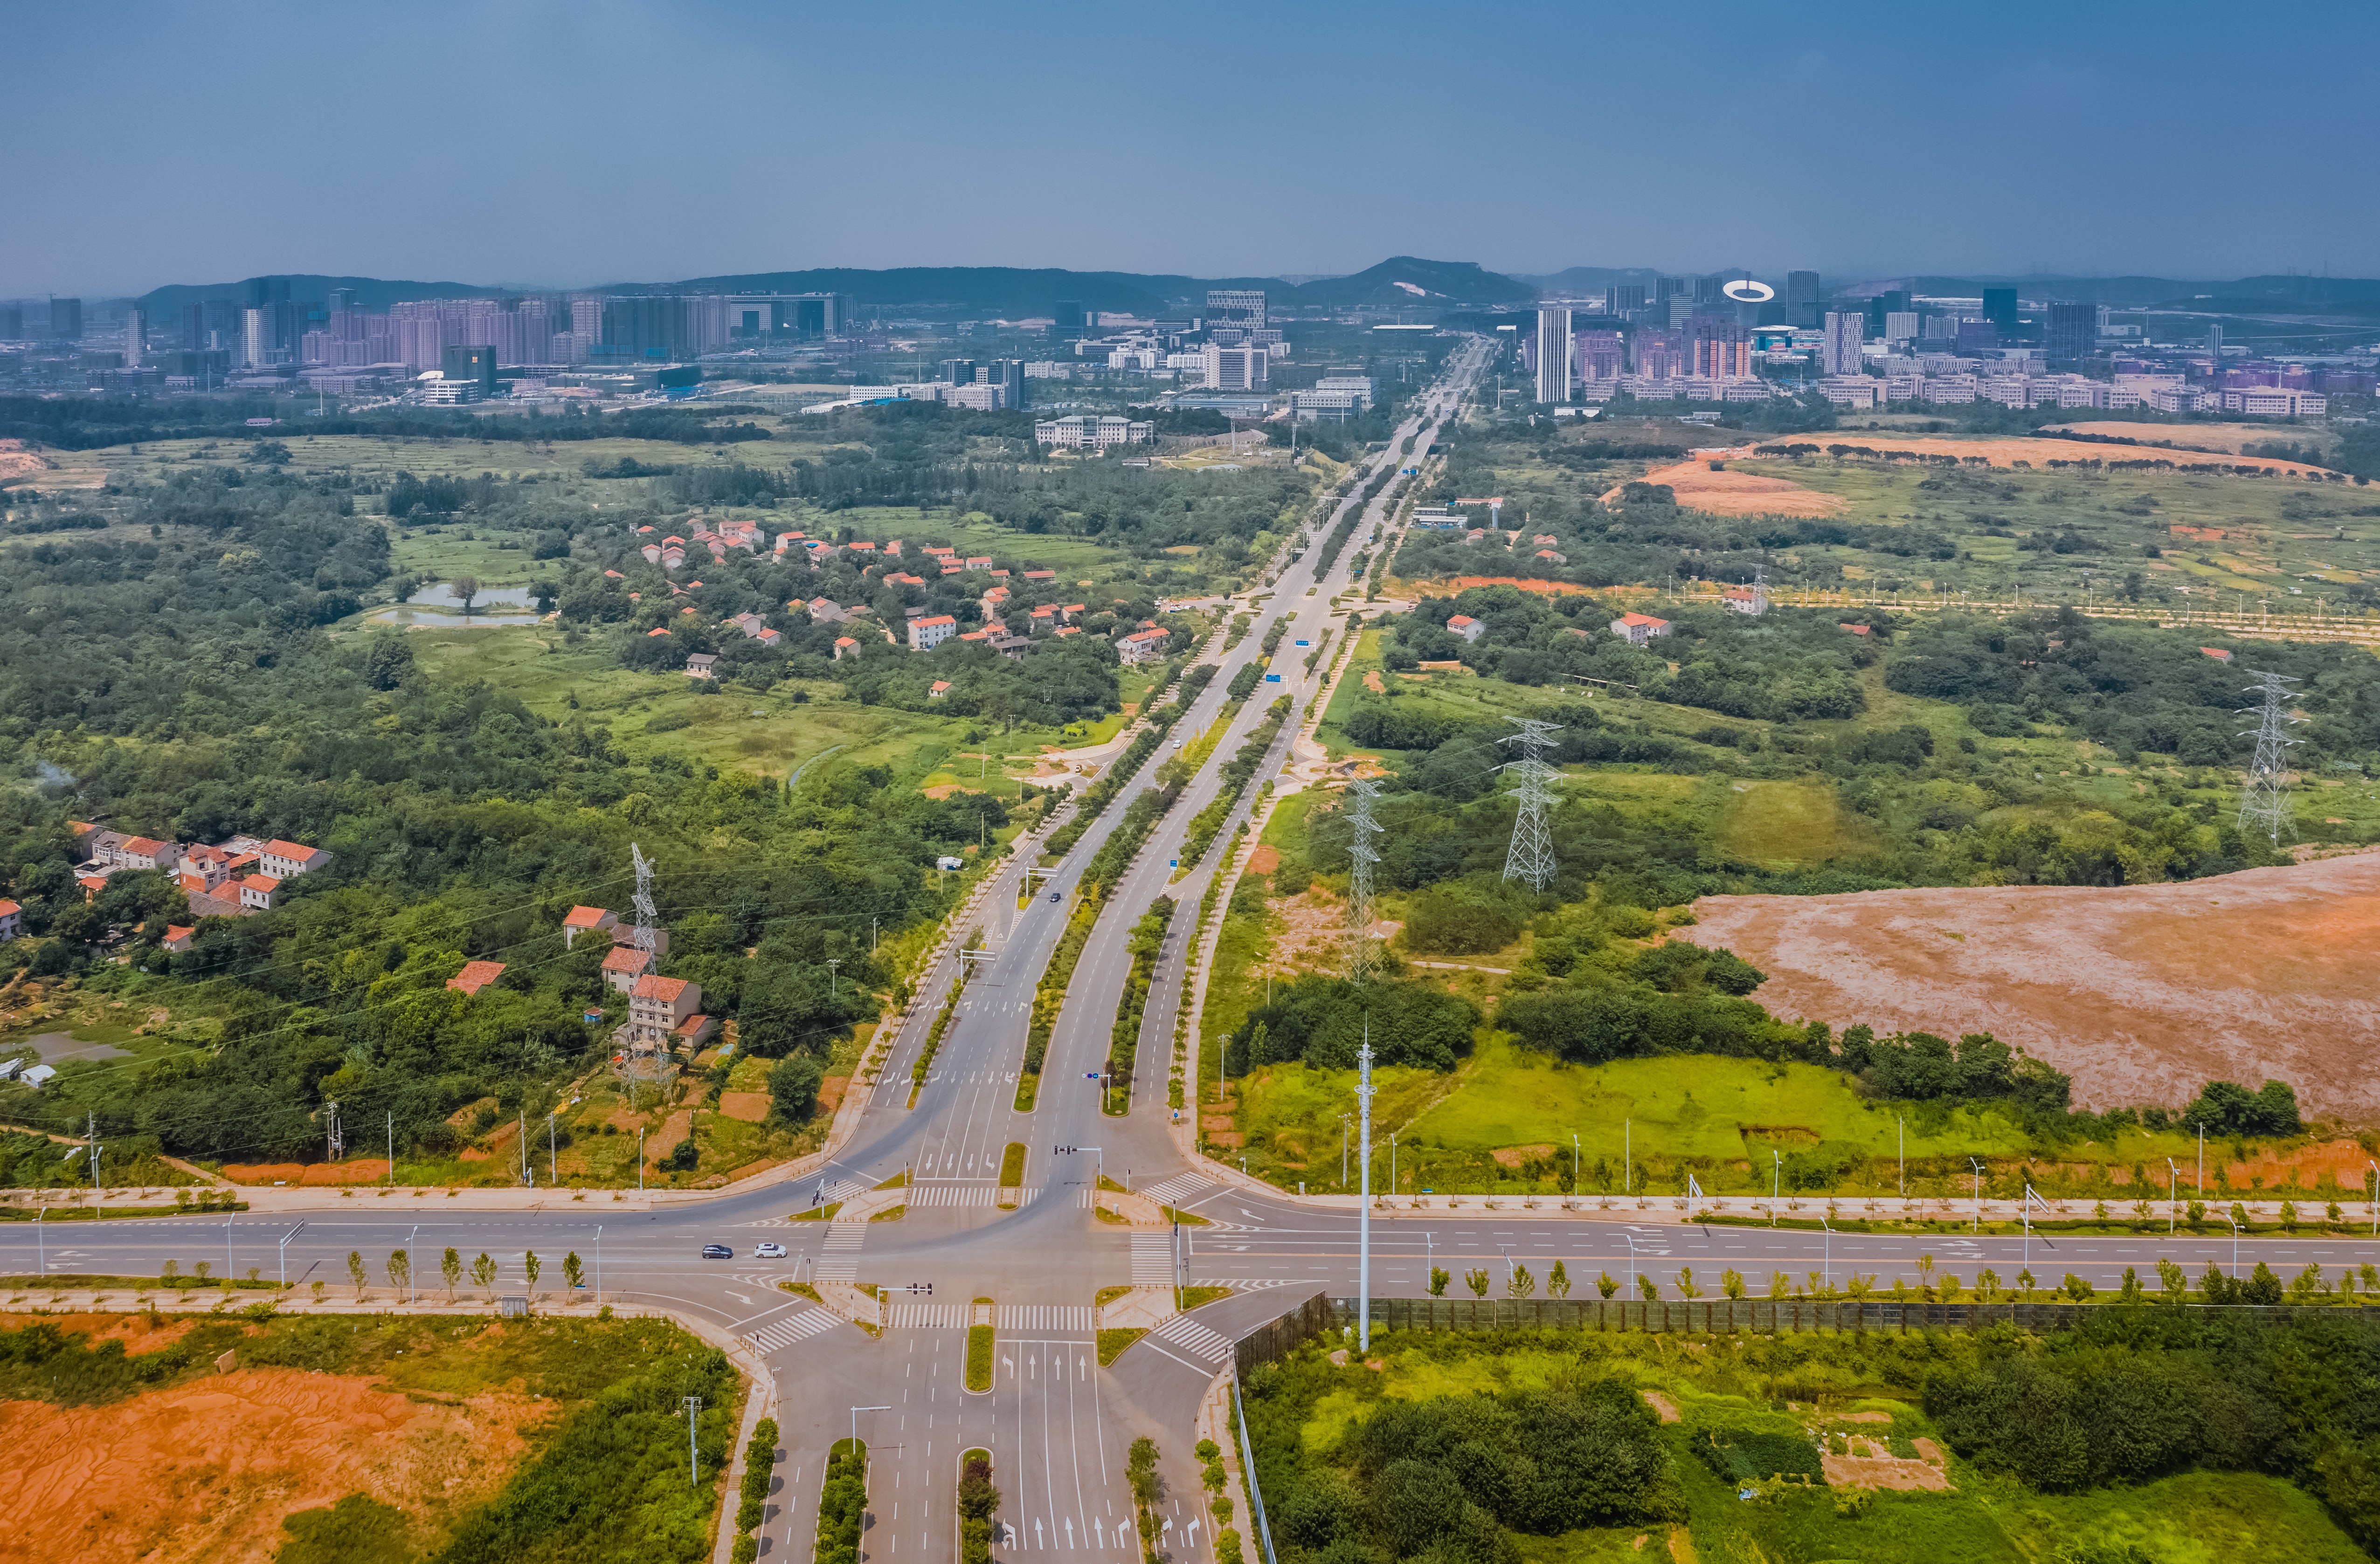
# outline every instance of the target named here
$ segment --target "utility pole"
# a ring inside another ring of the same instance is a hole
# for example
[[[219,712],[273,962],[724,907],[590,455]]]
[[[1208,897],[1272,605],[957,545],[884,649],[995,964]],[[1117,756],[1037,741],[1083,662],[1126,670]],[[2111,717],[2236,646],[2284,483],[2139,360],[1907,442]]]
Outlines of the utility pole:
[[[704,1403],[700,1397],[688,1396],[681,1399],[688,1419],[689,1437],[689,1482],[691,1486],[698,1481],[697,1463],[698,1455],[697,1434],[698,1413]]]
[[[387,1182],[391,1188],[394,1182],[393,1115],[393,1109],[386,1112],[386,1127],[389,1166]]]
[[[1368,1017],[1366,1013],[1364,1034],[1364,1044],[1358,1055],[1359,1083],[1356,1089],[1361,1117],[1361,1205],[1359,1208],[1359,1275],[1358,1296],[1359,1324],[1358,1351],[1367,1352],[1369,1335],[1369,1222],[1370,1202],[1369,1159],[1372,1102],[1375,1092],[1371,1073],[1374,1055],[1368,1045]]]
[[[533,1187],[533,1174],[527,1147],[526,1135],[526,1116],[524,1108],[519,1116],[519,1126],[521,1155],[521,1170],[525,1187]]]
[[[558,1187],[558,1153],[555,1111],[549,1109],[549,1187]]]
[[[95,1112],[87,1114],[87,1153],[94,1191],[94,1205],[95,1219],[103,1215],[103,1190],[99,1165],[102,1148],[96,1139]]]

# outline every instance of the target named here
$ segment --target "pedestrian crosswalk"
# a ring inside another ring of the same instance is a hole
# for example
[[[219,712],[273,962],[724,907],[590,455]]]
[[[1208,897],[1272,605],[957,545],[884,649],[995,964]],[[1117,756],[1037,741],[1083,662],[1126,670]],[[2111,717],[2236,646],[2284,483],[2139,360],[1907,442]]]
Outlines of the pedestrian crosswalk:
[[[907,1303],[888,1304],[886,1325],[891,1328],[940,1329],[964,1329],[970,1324],[971,1305],[958,1303]]]
[[[1171,1286],[1174,1279],[1172,1233],[1167,1231],[1132,1232],[1132,1257],[1131,1276],[1134,1285]]]
[[[746,1334],[747,1340],[765,1353],[773,1353],[830,1328],[839,1322],[839,1316],[822,1308],[806,1308]]]
[[[992,1207],[998,1204],[999,1189],[991,1184],[922,1184],[912,1188],[909,1202],[914,1207]],[[1018,1204],[1030,1204],[1040,1192],[1035,1188],[1026,1188],[1018,1192]]]
[[[832,1222],[814,1272],[817,1279],[853,1282],[856,1278],[859,1253],[868,1235],[868,1223],[861,1222]]]
[[[1136,1194],[1158,1204],[1179,1207],[1188,1201],[1199,1198],[1218,1186],[1196,1174],[1186,1173],[1135,1190]]]
[[[1038,1331],[1087,1332],[1093,1330],[1095,1309],[1087,1305],[1002,1305],[996,1310],[997,1327],[1002,1332]]]
[[[1150,1340],[1163,1343],[1180,1353],[1210,1364],[1220,1364],[1232,1351],[1232,1343],[1228,1338],[1184,1315],[1176,1315],[1150,1331]]]

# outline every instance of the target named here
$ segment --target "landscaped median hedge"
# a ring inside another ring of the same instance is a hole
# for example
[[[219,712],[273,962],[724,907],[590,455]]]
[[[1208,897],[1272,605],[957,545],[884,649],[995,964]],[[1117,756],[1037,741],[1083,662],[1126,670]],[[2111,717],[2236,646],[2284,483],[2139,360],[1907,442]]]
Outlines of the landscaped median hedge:
[[[845,1439],[832,1445],[821,1492],[814,1558],[816,1564],[858,1564],[860,1540],[867,1509],[867,1442]]]
[[[772,1482],[776,1445],[780,1431],[775,1420],[764,1418],[759,1421],[747,1446],[735,1522],[738,1534],[731,1553],[732,1564],[755,1564],[759,1547],[757,1533],[765,1520],[766,1501]]]

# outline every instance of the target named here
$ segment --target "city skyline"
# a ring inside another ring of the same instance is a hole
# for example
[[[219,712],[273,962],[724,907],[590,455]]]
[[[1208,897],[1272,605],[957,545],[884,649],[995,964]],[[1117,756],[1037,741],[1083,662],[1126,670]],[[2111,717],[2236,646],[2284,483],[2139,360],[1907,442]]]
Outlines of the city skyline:
[[[1462,254],[1509,275],[1619,261],[1687,273],[1743,262],[1844,275],[2134,273],[2207,279],[2292,271],[2380,276],[2380,223],[2322,158],[2276,160],[2228,103],[2281,103],[2301,145],[2357,135],[2355,97],[2310,82],[2299,37],[2230,36],[2213,7],[1998,8],[1986,25],[1840,6],[1784,19],[1734,6],[1708,9],[1689,36],[1651,17],[1524,7],[1457,28],[1421,9],[1208,10],[1195,32],[1245,37],[1260,55],[1330,59],[1341,104],[1369,98],[1379,111],[1293,116],[1262,73],[1212,72],[1176,24],[1125,16],[1089,37],[941,7],[897,31],[862,15],[618,6],[595,17],[534,3],[494,12],[433,6],[401,29],[375,18],[261,7],[235,26],[159,6],[128,6],[109,25],[134,43],[109,115],[81,114],[85,57],[103,42],[79,13],[28,14],[11,34],[23,82],[0,112],[17,144],[45,149],[5,176],[12,209],[42,214],[0,246],[0,296],[130,296],[159,285],[293,272],[451,278],[540,290],[829,265],[1005,264],[1231,276],[1349,273],[1390,254]],[[1539,51],[1648,65],[1580,76],[1581,139],[1538,134],[1507,111],[1444,112],[1485,98]],[[193,113],[191,62],[232,51],[262,79],[345,81],[327,124],[273,94],[201,92]],[[1183,224],[1191,189],[1233,166],[1232,224]],[[2224,100],[2177,113],[2172,90],[2220,46]],[[2370,13],[2332,6],[2323,33],[2349,59],[2374,40]],[[1197,117],[1148,121],[1152,68],[1198,96]],[[469,55],[534,67],[492,75],[455,66],[455,37],[473,39]],[[1264,146],[1293,123],[1292,155],[1233,149]],[[1850,199],[1808,199],[1849,177]]]

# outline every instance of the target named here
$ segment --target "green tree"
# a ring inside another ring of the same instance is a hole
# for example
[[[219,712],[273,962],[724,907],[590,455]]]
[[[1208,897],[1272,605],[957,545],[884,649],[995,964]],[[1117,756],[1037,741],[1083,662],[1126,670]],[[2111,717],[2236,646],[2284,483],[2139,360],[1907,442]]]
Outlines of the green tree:
[[[536,1286],[541,1273],[542,1262],[534,1251],[526,1251],[524,1256],[524,1267],[528,1295],[534,1298]]]
[[[574,1250],[565,1255],[563,1264],[564,1276],[568,1288],[574,1291],[581,1286],[584,1275],[583,1263]]]
[[[2139,1303],[2144,1299],[2144,1291],[2134,1267],[2128,1266],[2125,1269],[2119,1287],[2119,1301],[2126,1303]]]
[[[1722,1271],[1721,1285],[1723,1294],[1731,1301],[1742,1299],[1745,1291],[1745,1282],[1742,1273],[1732,1268],[1727,1268]]]
[[[1536,1289],[1536,1279],[1525,1265],[1515,1266],[1508,1278],[1507,1290],[1509,1295],[1517,1299],[1524,1299],[1533,1296]]]
[[[2000,1291],[2000,1281],[1996,1270],[1987,1267],[1978,1271],[1975,1289],[1984,1301],[1988,1303],[1996,1299]]]
[[[401,1248],[391,1251],[385,1268],[388,1281],[393,1291],[401,1298],[410,1287],[410,1257],[408,1252]]]
[[[1433,1296],[1443,1296],[1451,1279],[1450,1274],[1445,1268],[1433,1266],[1430,1270],[1429,1293]]]
[[[2188,1283],[2186,1274],[2180,1266],[2168,1258],[2160,1258],[2156,1263],[2162,1293],[2166,1301],[2178,1303],[2183,1301],[2187,1294]]]
[[[481,585],[477,578],[468,575],[458,575],[449,583],[451,593],[461,604],[466,614],[469,612],[471,605],[482,589]]]
[[[490,1302],[493,1301],[493,1287],[498,1272],[498,1266],[488,1253],[483,1251],[472,1262],[470,1274],[474,1284],[482,1289]]]
[[[1572,1283],[1563,1262],[1558,1259],[1548,1272],[1546,1288],[1548,1296],[1555,1299],[1566,1299],[1571,1291]]]
[[[767,1078],[772,1110],[777,1117],[791,1124],[805,1124],[815,1115],[824,1078],[824,1066],[817,1057],[808,1052],[794,1052],[771,1066]]]
[[[2094,1288],[2088,1280],[2070,1272],[2065,1275],[2061,1282],[2062,1289],[2071,1300],[2077,1303],[2086,1302],[2094,1295]]]
[[[1637,1279],[1643,1298],[1648,1302],[1658,1299],[1658,1291],[1657,1284],[1649,1274],[1640,1273]]]
[[[449,1303],[453,1303],[455,1292],[463,1273],[463,1263],[456,1248],[450,1246],[444,1250],[441,1262],[441,1270]]]
[[[347,1268],[358,1301],[361,1301],[365,1295],[367,1281],[367,1275],[365,1264],[359,1251],[351,1251],[347,1258]]]
[[[1620,1284],[1607,1270],[1599,1274],[1596,1284],[1600,1297],[1608,1301],[1617,1293]]]
[[[1475,1297],[1484,1298],[1488,1293],[1490,1284],[1489,1273],[1484,1268],[1474,1268],[1465,1273],[1465,1283]]]
[[[1682,1296],[1690,1301],[1700,1295],[1700,1291],[1694,1279],[1692,1267],[1682,1267],[1679,1273],[1677,1283]]]
[[[2259,1260],[2251,1276],[2240,1288],[2240,1301],[2253,1304],[2278,1304],[2282,1300],[2285,1290],[2281,1281],[2265,1262]]]

